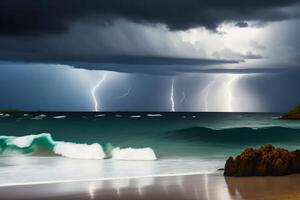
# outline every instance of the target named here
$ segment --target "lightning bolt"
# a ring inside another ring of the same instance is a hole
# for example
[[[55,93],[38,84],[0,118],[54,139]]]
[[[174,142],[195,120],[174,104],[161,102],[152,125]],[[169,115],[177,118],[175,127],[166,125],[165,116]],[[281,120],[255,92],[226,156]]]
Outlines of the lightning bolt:
[[[171,108],[172,112],[175,112],[175,108],[174,93],[174,89],[175,81],[173,78],[172,82],[171,91],[170,98],[171,104]]]
[[[118,97],[119,98],[123,98],[127,96],[128,96],[132,89],[132,87],[128,88],[128,90],[126,91],[127,92]]]
[[[180,104],[184,102],[186,99],[186,95],[184,91],[182,93],[182,97],[180,101]]]
[[[97,90],[102,84],[105,80],[107,75],[105,72],[102,77],[92,89],[91,92],[92,97],[94,104],[94,111],[97,112],[99,111],[99,104],[96,96],[96,92]]]
[[[209,93],[211,89],[211,87],[212,89],[217,81],[218,76],[215,76],[212,82],[210,83],[204,88],[202,94],[203,92],[204,100],[204,108],[207,113],[209,110],[209,104],[208,106],[209,99],[208,101],[209,97]]]
[[[225,83],[224,83],[221,85],[222,89],[222,91],[224,91],[225,98],[224,100],[225,104],[224,105],[225,109],[224,110],[228,112],[233,112],[233,97],[234,97],[233,93],[234,89],[233,87],[235,83],[241,76],[242,75],[233,74],[235,75],[228,75],[228,78],[225,79]],[[216,83],[219,77],[219,75],[216,75],[211,83],[210,83],[203,89],[202,93],[204,100],[204,108],[207,113],[209,110],[209,101],[210,91],[212,90]]]
[[[227,111],[229,112],[233,112],[232,99],[233,101],[232,87],[233,83],[237,80],[238,76],[239,75],[234,75],[231,77],[230,78],[226,85],[227,101]]]

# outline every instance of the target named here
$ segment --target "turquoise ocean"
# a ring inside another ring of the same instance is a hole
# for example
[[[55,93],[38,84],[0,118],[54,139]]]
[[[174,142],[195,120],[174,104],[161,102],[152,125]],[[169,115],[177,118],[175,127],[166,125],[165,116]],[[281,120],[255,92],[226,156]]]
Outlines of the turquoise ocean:
[[[281,113],[186,113],[182,112],[166,113],[116,112],[112,113],[80,112],[17,112],[15,113],[0,113],[0,186],[24,184],[56,182],[126,178],[131,177],[147,177],[182,174],[207,173],[216,173],[218,169],[223,168],[226,160],[229,156],[236,155],[247,147],[256,147],[268,143],[293,150],[300,147],[300,122],[291,120],[280,120]]]

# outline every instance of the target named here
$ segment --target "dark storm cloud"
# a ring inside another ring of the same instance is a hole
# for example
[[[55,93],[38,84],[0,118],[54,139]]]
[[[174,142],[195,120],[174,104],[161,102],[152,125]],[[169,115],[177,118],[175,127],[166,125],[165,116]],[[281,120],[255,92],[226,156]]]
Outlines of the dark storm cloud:
[[[240,62],[235,60],[215,59],[207,59],[185,58],[163,57],[134,56],[114,56],[112,57],[105,57],[96,61],[98,62],[58,62],[58,64],[62,64],[71,66],[77,68],[87,69],[92,70],[106,70],[119,72],[132,73],[154,74],[159,75],[172,75],[176,74],[180,71],[185,72],[190,72],[194,70],[202,67],[214,65],[236,64]]]
[[[286,1],[280,0],[244,0],[246,1],[236,0],[227,1],[221,0],[144,0],[132,0],[128,1],[114,0],[52,0],[27,0],[25,1],[15,0],[0,1],[0,35],[5,36],[44,35],[44,34],[61,33],[69,29],[73,22],[80,20],[84,20],[102,25],[108,24],[119,18],[127,19],[135,22],[144,23],[164,24],[172,30],[185,30],[194,27],[202,26],[214,31],[220,23],[227,21],[238,21],[238,25],[245,25],[244,21],[253,20],[263,22],[276,21],[295,17],[294,14],[283,8],[297,4],[300,0],[290,0]]]
[[[204,51],[200,48],[196,48],[190,44],[181,40],[181,37],[174,33],[167,32],[161,27],[153,28],[146,26],[125,21],[117,21],[114,25],[104,28],[100,28],[84,24],[78,24],[68,33],[58,35],[29,37],[12,37],[8,38],[0,37],[0,60],[24,62],[55,64],[64,64],[80,68],[95,70],[102,70],[132,73],[163,74],[163,75],[173,73],[173,68],[188,68],[191,66],[201,66],[230,64],[239,63],[234,59],[229,59],[225,58],[219,59],[208,59]]]
[[[231,64],[238,63],[240,62],[235,60],[207,59],[188,58],[168,57],[163,57],[143,56],[112,56],[110,57],[105,57],[97,59],[98,64],[99,63],[108,64],[106,63],[114,64],[118,64],[139,65],[203,65],[222,64]]]
[[[242,55],[242,58],[247,59],[261,59],[264,57],[258,54],[256,54],[250,51],[248,51],[248,53],[247,51],[245,55]]]
[[[221,74],[273,74],[287,72],[291,71],[292,70],[285,68],[213,68],[211,69],[190,69],[191,74],[192,73],[196,73]],[[299,71],[298,72],[299,74]]]
[[[229,59],[234,59],[243,61],[245,59],[262,59],[263,57],[264,56],[251,52],[253,51],[248,51],[245,53],[237,52],[232,50],[228,48],[224,48],[223,50],[217,51],[212,54],[212,56],[218,59],[226,58]]]
[[[249,26],[247,22],[245,22],[241,21],[243,22],[238,22],[234,25],[241,28],[249,27],[247,26]]]
[[[153,57],[150,58],[146,57],[126,57],[112,58],[111,60],[107,60],[107,62],[97,63],[80,63],[70,62],[62,63],[75,68],[79,68],[91,70],[104,70],[120,72],[129,73],[136,73],[158,75],[176,75],[184,73],[205,74],[273,74],[291,72],[300,73],[298,66],[287,66],[283,67],[277,66],[273,68],[260,66],[253,68],[244,68],[237,65],[240,61],[230,60],[199,59],[189,59]],[[124,64],[124,60],[128,60],[128,64]],[[116,60],[120,60],[121,62],[117,64]],[[225,68],[224,65],[228,65]]]

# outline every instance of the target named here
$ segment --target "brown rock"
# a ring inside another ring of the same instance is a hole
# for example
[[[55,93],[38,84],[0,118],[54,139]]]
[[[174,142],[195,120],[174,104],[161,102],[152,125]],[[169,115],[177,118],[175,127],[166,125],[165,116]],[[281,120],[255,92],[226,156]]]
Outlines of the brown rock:
[[[226,161],[224,172],[224,176],[279,176],[286,175],[294,173],[300,173],[300,150],[298,150],[291,152],[285,149],[273,147],[270,143],[262,146],[258,149],[248,148],[246,149],[238,156],[235,159],[231,157]]]
[[[282,115],[282,119],[296,119],[300,120],[300,105],[291,110],[286,114],[283,116]]]

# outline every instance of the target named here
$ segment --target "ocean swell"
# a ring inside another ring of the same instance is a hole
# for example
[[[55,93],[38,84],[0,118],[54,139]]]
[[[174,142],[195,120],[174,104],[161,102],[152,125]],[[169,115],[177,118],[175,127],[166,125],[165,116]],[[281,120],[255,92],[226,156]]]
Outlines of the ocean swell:
[[[30,135],[18,137],[12,136],[0,136],[0,156],[21,156],[19,155],[28,156],[61,156],[69,158],[78,159],[99,159],[112,158],[116,160],[156,160],[156,156],[154,152],[151,148],[139,148],[141,149],[129,148],[121,149],[118,147],[114,148],[112,145],[108,144],[101,145],[97,143],[91,144],[79,144],[70,142],[54,141],[52,138],[51,134],[45,133],[35,135]]]
[[[221,144],[240,145],[258,145],[266,143],[283,143],[281,142],[289,143],[300,144],[300,129],[281,127],[275,127],[253,128],[247,128],[249,127],[240,128],[214,129],[202,127],[192,127],[188,128],[169,132],[163,139],[172,140],[176,140],[194,143],[202,142],[203,143]]]

